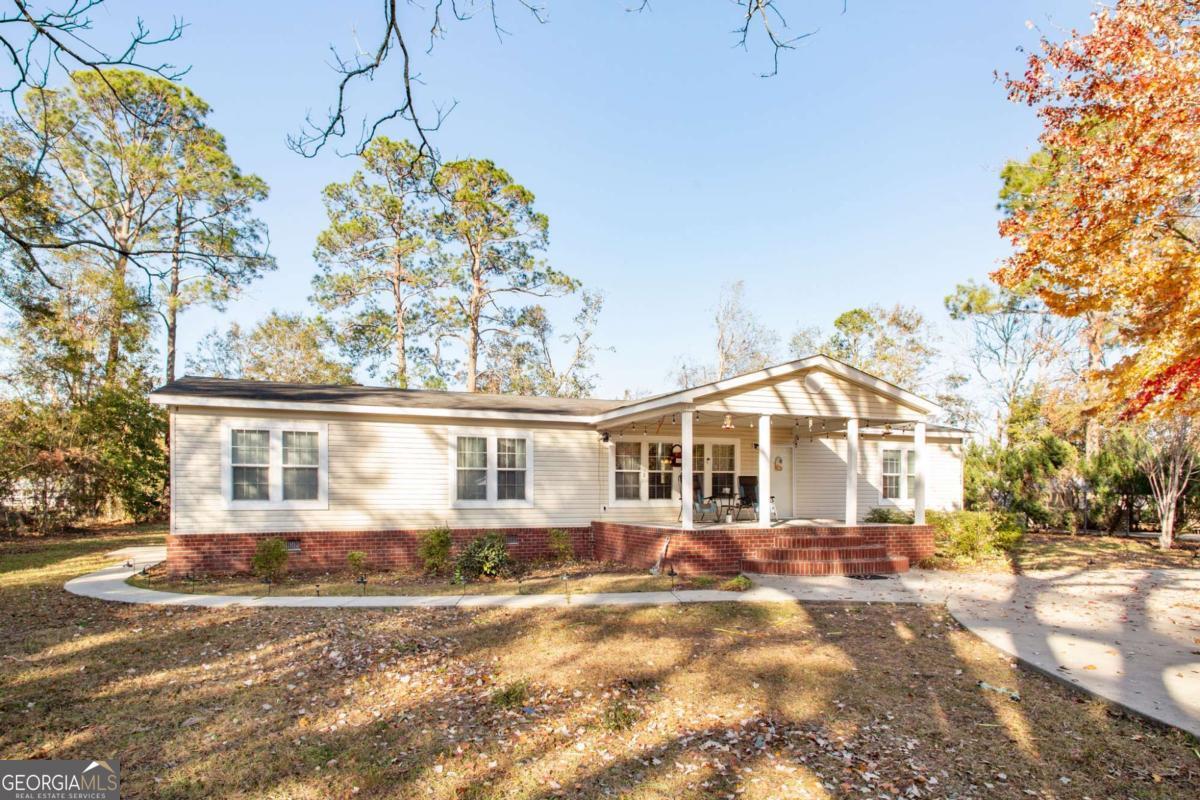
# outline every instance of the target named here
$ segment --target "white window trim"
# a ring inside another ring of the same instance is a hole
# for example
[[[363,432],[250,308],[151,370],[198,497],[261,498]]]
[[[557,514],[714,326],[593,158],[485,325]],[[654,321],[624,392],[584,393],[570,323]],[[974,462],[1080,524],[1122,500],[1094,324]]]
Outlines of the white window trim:
[[[448,456],[448,476],[447,499],[449,508],[458,509],[485,508],[517,508],[534,507],[535,466],[535,452],[533,431],[528,429],[477,428],[449,426],[447,430]],[[458,500],[457,495],[457,449],[459,437],[478,437],[486,439],[487,461],[487,498],[480,500]],[[498,446],[496,441],[501,438],[524,439],[526,448],[526,465],[525,500],[501,500],[497,499],[498,487]]]
[[[911,444],[887,443],[881,445],[879,452],[879,480],[878,487],[880,503],[897,507],[908,507],[913,505],[915,499],[908,494],[908,478],[916,473],[908,473],[909,463],[909,452],[915,452],[915,446]],[[884,452],[889,450],[900,451],[900,496],[895,498],[884,497]]]
[[[237,419],[226,418],[221,423],[221,493],[224,507],[230,510],[281,510],[328,509],[328,423],[304,420],[258,419],[249,418]],[[270,500],[233,500],[232,430],[236,430],[268,430],[269,454],[268,475]],[[318,497],[314,500],[283,500],[282,435],[284,431],[318,432]]]
[[[625,507],[677,507],[681,499],[678,475],[682,472],[680,467],[672,468],[672,495],[670,499],[648,499],[649,479],[648,446],[650,442],[663,442],[673,445],[682,443],[659,435],[655,436],[612,436],[607,446],[608,470],[608,506]],[[615,455],[617,442],[637,442],[641,443],[640,458],[639,499],[617,499],[616,494],[616,466]],[[703,479],[704,496],[711,494],[711,454],[707,445],[716,444],[734,445],[734,491],[736,494],[740,468],[740,440],[729,438],[693,438],[693,445],[705,445]],[[682,457],[691,457],[690,452]]]

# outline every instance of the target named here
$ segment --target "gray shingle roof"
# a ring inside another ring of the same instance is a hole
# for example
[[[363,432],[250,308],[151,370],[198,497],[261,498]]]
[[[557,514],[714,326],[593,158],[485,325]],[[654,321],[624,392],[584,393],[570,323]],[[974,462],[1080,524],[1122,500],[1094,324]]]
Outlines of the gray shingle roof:
[[[567,416],[596,414],[623,406],[627,401],[484,394],[461,392],[388,388],[357,385],[302,384],[187,376],[171,382],[153,391],[153,395],[174,395],[201,398],[384,406],[400,408],[426,408],[552,414]]]

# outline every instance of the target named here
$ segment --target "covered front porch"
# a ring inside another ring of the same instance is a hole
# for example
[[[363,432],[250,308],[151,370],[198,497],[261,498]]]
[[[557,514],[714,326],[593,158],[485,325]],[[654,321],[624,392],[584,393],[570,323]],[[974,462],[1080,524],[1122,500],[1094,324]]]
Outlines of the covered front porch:
[[[609,448],[609,501],[605,509],[607,518],[678,529],[858,526],[866,511],[891,493],[899,494],[899,481],[905,481],[905,498],[916,524],[925,524],[928,459],[926,421],[898,417],[851,417],[747,412],[683,404],[613,419],[600,427],[602,439]],[[909,455],[897,475],[885,474],[888,468],[877,463],[867,470],[862,451],[864,438],[876,442],[900,441]]]

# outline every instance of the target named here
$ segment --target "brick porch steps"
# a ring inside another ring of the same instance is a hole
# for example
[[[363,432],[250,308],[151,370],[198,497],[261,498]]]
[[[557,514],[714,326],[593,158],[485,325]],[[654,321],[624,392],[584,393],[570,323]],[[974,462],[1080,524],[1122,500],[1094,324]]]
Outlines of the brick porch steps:
[[[815,576],[847,576],[877,574],[895,574],[906,572],[909,567],[908,559],[903,556],[885,556],[881,558],[841,560],[763,560],[752,558],[743,559],[741,563],[743,572],[776,575]]]
[[[772,546],[748,551],[741,560],[741,569],[746,572],[765,574],[808,576],[894,574],[907,571],[909,567],[908,557],[889,555],[884,545],[869,543],[865,536],[854,534],[839,535],[825,532],[804,534],[806,533],[780,533],[773,537]]]

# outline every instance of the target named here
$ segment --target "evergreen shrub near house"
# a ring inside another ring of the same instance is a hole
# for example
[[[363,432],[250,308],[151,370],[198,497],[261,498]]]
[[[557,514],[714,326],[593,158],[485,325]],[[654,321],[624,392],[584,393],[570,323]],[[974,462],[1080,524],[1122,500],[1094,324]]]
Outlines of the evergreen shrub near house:
[[[913,524],[914,520],[913,515],[900,509],[884,507],[877,507],[872,509],[864,518],[864,522],[871,523],[898,524]]]
[[[570,533],[566,530],[554,528],[548,531],[548,547],[552,559],[557,562],[567,562],[573,560],[575,555]]]
[[[426,531],[421,535],[418,546],[418,556],[421,560],[426,573],[436,575],[445,573],[451,564],[452,534],[448,527],[443,526]]]
[[[469,543],[458,556],[455,568],[455,581],[461,583],[466,583],[484,577],[497,577],[510,571],[513,562],[508,552],[506,540],[502,533],[492,532],[479,537]]]
[[[288,554],[286,542],[278,536],[261,540],[257,543],[256,550],[251,562],[252,571],[256,576],[274,582],[286,575]]]
[[[938,554],[961,560],[970,561],[1011,551],[1020,541],[1024,532],[1014,516],[997,512],[973,511],[956,511],[952,512],[928,512],[927,519],[935,529],[935,543]]]
[[[347,564],[350,571],[356,575],[363,575],[366,571],[366,562],[367,558],[365,552],[356,550],[347,553]]]

